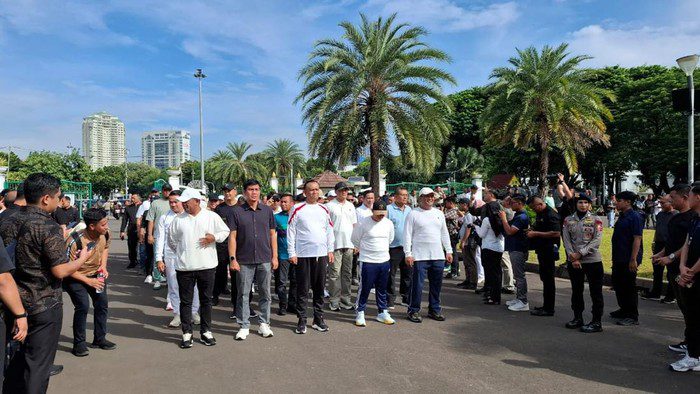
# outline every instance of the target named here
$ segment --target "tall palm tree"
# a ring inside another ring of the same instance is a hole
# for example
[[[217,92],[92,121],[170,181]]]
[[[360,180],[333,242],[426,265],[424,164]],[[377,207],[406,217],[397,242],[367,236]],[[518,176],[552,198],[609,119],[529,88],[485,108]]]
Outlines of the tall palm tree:
[[[218,151],[214,154],[210,160],[214,176],[217,182],[223,183],[232,182],[240,185],[247,179],[256,177],[263,173],[263,170],[258,163],[247,159],[248,152],[253,145],[242,141],[238,143],[228,143],[226,149]]]
[[[449,152],[446,159],[446,169],[449,171],[454,172],[455,180],[463,181],[470,177],[474,171],[478,171],[483,167],[484,159],[482,155],[473,147],[463,147],[455,148],[453,147]]]
[[[273,171],[284,180],[283,184],[287,185],[294,181],[294,175],[290,173],[293,170],[297,172],[303,170],[304,160],[304,156],[299,146],[294,142],[288,139],[275,139],[272,143],[268,143],[267,148],[262,152],[265,156],[265,161],[268,168]],[[292,178],[287,178],[290,174]]]
[[[480,119],[482,130],[487,138],[500,145],[512,144],[516,147],[527,149],[539,144],[540,150],[539,183],[540,193],[544,195],[546,191],[546,178],[549,168],[549,153],[554,148],[559,148],[571,173],[577,170],[576,154],[583,155],[594,142],[609,146],[605,120],[612,120],[612,115],[603,100],[615,100],[612,93],[586,82],[587,71],[578,68],[590,56],[571,56],[567,51],[568,44],[564,43],[555,48],[545,46],[540,53],[533,47],[518,51],[518,57],[509,58],[510,67],[501,67],[493,70],[490,77],[497,80],[488,88],[491,97]]]
[[[421,172],[432,173],[440,157],[440,149],[451,131],[439,107],[451,108],[440,85],[445,82],[456,83],[451,75],[436,66],[423,64],[422,62],[446,62],[451,60],[446,53],[430,47],[420,39],[427,33],[423,28],[395,23],[395,16],[371,22],[361,13],[361,24],[356,26],[347,21],[340,24],[344,31],[342,40],[326,39],[317,42],[308,62],[298,73],[305,85],[294,103],[302,102],[303,120],[308,129],[310,153],[343,163],[356,158],[369,146],[370,158],[370,183],[376,193],[379,186],[379,159],[390,153],[392,134],[405,163],[412,164]]]

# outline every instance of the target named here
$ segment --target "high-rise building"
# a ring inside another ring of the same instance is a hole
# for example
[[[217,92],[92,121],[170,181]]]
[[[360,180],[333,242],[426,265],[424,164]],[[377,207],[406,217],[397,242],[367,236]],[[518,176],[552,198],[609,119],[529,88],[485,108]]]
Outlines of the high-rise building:
[[[83,156],[92,169],[95,170],[106,166],[119,165],[123,164],[126,159],[125,142],[125,130],[124,123],[117,117],[104,112],[99,112],[84,118],[82,126],[82,134]]]
[[[142,162],[148,165],[161,169],[165,169],[171,167],[178,167],[184,162],[190,160],[190,133],[180,130],[160,130],[156,131],[143,132],[141,140],[142,152]]]

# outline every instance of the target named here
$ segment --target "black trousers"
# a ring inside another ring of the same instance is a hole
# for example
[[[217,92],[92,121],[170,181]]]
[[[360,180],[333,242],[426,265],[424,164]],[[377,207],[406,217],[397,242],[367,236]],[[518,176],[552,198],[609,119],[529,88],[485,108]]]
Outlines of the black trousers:
[[[600,323],[602,318],[604,306],[604,302],[602,290],[602,285],[604,274],[603,266],[602,262],[588,263],[582,263],[580,269],[574,268],[571,263],[567,261],[567,267],[572,288],[571,305],[575,317],[582,319],[582,315],[585,308],[583,292],[584,292],[584,280],[587,279],[589,284],[589,291],[592,303],[592,321]]]
[[[286,308],[288,304],[288,298],[287,287],[286,285],[288,280],[290,264],[288,260],[279,260],[278,270],[274,270],[274,280],[275,292],[279,299],[279,304],[280,308]]]
[[[482,248],[481,253],[481,258],[485,276],[484,289],[485,289],[484,294],[494,302],[501,302],[502,274],[501,261],[503,254],[502,252],[498,252],[488,249]]]
[[[292,310],[296,311],[298,302],[297,291],[297,274],[296,267],[289,263],[288,278],[289,282],[288,295],[287,299],[288,305],[287,303],[288,310]]]
[[[94,332],[93,343],[100,344],[106,339],[107,328],[108,308],[107,288],[105,287],[102,293],[97,293],[96,289],[76,280],[67,277],[63,282],[63,288],[69,295],[74,306],[73,329],[73,340],[74,346],[86,342],[86,330],[87,318],[91,299],[94,310]]]
[[[193,333],[192,310],[192,304],[195,284],[197,285],[198,289],[200,304],[200,316],[201,320],[200,327],[200,333],[203,334],[211,330],[212,295],[216,268],[192,271],[177,271],[176,274],[179,289],[180,305],[180,314],[182,329],[183,333]]]
[[[152,275],[154,263],[154,245],[147,242],[145,242],[146,259],[144,267],[145,273],[147,275]]]
[[[653,282],[652,287],[650,291],[651,294],[657,296],[661,296],[662,291],[663,287],[663,274],[666,269],[666,275],[668,283],[666,290],[665,297],[671,299],[676,298],[671,285],[671,279],[672,273],[669,267],[662,265],[658,265],[654,264],[653,267]],[[664,249],[666,243],[658,241],[654,241],[652,253],[655,254]]]
[[[28,317],[28,334],[18,353],[13,358],[6,371],[6,376],[3,386],[3,393],[46,393],[49,382],[49,373],[54,361],[60,335],[63,314],[62,305],[59,304],[45,311]]]
[[[213,290],[213,296],[216,297],[225,292],[226,288],[227,288],[229,267],[230,264],[228,252],[228,245],[225,241],[224,243],[216,245],[218,263],[215,274],[215,280]],[[232,285],[232,289],[237,286]]]
[[[677,304],[685,320],[686,318],[688,307],[687,302],[688,300],[682,296],[682,290],[676,281],[676,277],[680,274],[678,270],[673,267],[669,267],[669,286],[671,289],[677,302]],[[684,341],[687,342],[688,332],[687,323],[684,333]],[[697,282],[693,287],[698,286]]]
[[[686,340],[688,348],[688,355],[691,357],[696,358],[700,357],[700,287],[697,282],[690,288],[679,288],[680,295],[679,300],[682,298],[686,307],[684,314]]]
[[[136,265],[138,262],[138,233],[134,230],[127,233],[128,257],[130,265]]]
[[[388,301],[389,306],[394,305],[396,297],[395,288],[395,275],[398,270],[400,274],[399,291],[400,296],[407,298],[410,293],[410,288],[412,273],[412,268],[407,265],[405,259],[405,255],[403,247],[395,247],[389,249],[390,259],[390,269],[388,283],[387,287]]]
[[[555,257],[552,251],[541,251],[537,250],[537,255],[539,267],[539,276],[543,284],[543,310],[550,312],[554,312],[556,290],[555,283]]]
[[[459,241],[459,237],[460,236],[456,235],[454,236],[450,236],[450,241],[453,252],[453,262],[451,265],[450,269],[450,273],[454,276],[458,276],[459,274],[459,260],[457,257],[457,245]]]
[[[4,319],[4,316],[0,316],[0,360],[3,364],[0,370],[0,393],[2,393],[2,383],[4,379],[4,375],[5,351],[7,342],[6,341],[6,327]],[[8,336],[11,338],[11,335]]]
[[[325,284],[326,268],[328,265],[328,256],[319,256],[321,257],[299,258],[296,267],[295,265],[297,288],[297,298],[296,307],[298,317],[305,322],[307,317],[306,309],[308,296],[309,287],[313,292],[313,300],[314,320],[319,320],[323,319],[324,289]]]
[[[615,291],[618,304],[623,313],[624,318],[638,319],[638,296],[636,288],[636,281],[637,273],[630,271],[628,262],[620,263],[613,262],[612,267],[612,283]]]

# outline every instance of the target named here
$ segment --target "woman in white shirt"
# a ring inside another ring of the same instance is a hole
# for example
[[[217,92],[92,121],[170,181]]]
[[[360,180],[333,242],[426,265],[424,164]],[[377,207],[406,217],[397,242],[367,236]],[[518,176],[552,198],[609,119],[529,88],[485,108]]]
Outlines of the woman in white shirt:
[[[494,201],[484,206],[483,211],[483,217],[480,224],[475,224],[475,229],[482,240],[481,249],[481,258],[485,273],[484,296],[485,305],[499,305],[501,301],[501,288],[502,278],[501,261],[504,250],[504,239],[502,223],[498,216],[501,209],[500,204]]]

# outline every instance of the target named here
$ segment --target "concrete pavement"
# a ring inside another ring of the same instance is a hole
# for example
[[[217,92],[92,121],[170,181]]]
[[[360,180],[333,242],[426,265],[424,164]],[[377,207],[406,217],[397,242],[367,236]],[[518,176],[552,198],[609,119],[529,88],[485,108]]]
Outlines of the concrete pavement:
[[[569,281],[557,279],[557,308],[555,317],[533,317],[526,313],[509,312],[502,306],[483,306],[480,296],[454,287],[457,281],[446,280],[443,287],[444,323],[427,319],[420,325],[405,320],[405,308],[399,307],[392,313],[397,322],[395,326],[385,326],[373,320],[377,307],[372,303],[368,309],[368,327],[360,328],[353,326],[354,313],[348,312],[327,312],[326,318],[331,330],[325,334],[309,329],[306,335],[293,334],[296,316],[272,317],[273,338],[264,339],[254,333],[258,324],[251,326],[251,335],[243,343],[232,340],[238,327],[228,318],[231,304],[224,299],[213,311],[213,329],[219,344],[210,348],[198,343],[190,350],[178,349],[181,331],[165,328],[173,314],[164,310],[166,289],[155,291],[134,273],[126,272],[126,243],[117,238],[116,221],[112,221],[113,236],[110,264],[109,295],[110,299],[109,338],[119,346],[114,352],[92,349],[89,357],[79,358],[71,356],[73,307],[64,293],[64,322],[56,363],[65,365],[65,372],[51,379],[49,391],[53,393],[93,392],[108,393],[140,393],[313,392],[462,392],[467,391],[510,392],[609,392],[632,391],[659,392],[696,392],[700,379],[700,373],[672,374],[665,365],[678,357],[666,349],[667,344],[678,342],[683,329],[682,318],[676,306],[640,300],[641,325],[633,328],[617,327],[606,314],[617,307],[613,293],[606,288],[604,333],[588,335],[565,329],[562,325],[571,318]],[[528,274],[531,307],[541,303],[541,286],[537,275]],[[92,313],[88,320],[88,340],[92,339]]]

